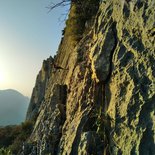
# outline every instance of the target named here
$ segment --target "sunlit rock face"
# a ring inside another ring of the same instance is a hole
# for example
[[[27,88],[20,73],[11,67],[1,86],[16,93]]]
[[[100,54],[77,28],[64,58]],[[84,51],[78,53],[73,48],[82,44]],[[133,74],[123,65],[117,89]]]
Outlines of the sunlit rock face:
[[[29,107],[34,106],[36,113],[34,129],[30,137],[26,143],[32,147],[28,152],[43,155],[47,154],[70,155],[86,154],[101,155],[155,155],[155,63],[155,22],[155,4],[154,0],[149,0],[141,1],[137,0],[133,1],[121,0],[110,0],[100,2],[98,11],[90,21],[86,21],[86,27],[90,31],[84,31],[82,39],[72,46],[69,36],[65,34],[60,46],[57,56],[52,61],[62,69],[55,69],[54,65],[48,66],[51,68],[44,74],[47,80],[42,85],[37,92],[37,87],[34,88],[35,98],[32,94],[32,101],[40,97],[35,103],[31,102]],[[29,119],[33,118],[33,110],[29,110],[27,117]],[[37,79],[36,86],[43,80]]]

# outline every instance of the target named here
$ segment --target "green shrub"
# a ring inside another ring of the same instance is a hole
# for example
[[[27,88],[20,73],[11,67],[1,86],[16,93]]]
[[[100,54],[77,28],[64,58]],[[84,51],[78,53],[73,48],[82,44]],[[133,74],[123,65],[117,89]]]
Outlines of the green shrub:
[[[83,34],[85,30],[85,25],[86,21],[88,21],[92,19],[92,18],[96,13],[98,9],[99,4],[99,0],[80,0],[73,3],[72,3],[70,12],[68,20],[66,22],[66,26],[67,28],[65,29],[66,35],[70,36],[71,37],[73,42],[75,42],[79,41],[82,37]]]
[[[1,148],[0,151],[0,155],[12,155],[12,153],[9,149],[5,148]]]
[[[5,147],[3,148],[8,148],[13,154],[17,154],[20,149],[21,149],[22,145],[23,142],[27,140],[27,139],[30,135],[32,131],[33,127],[33,122],[27,121],[23,123],[21,125],[11,126],[5,126],[7,127],[0,128],[0,148],[1,148]],[[2,151],[3,153],[3,149],[2,148]],[[10,155],[9,153],[8,155]]]

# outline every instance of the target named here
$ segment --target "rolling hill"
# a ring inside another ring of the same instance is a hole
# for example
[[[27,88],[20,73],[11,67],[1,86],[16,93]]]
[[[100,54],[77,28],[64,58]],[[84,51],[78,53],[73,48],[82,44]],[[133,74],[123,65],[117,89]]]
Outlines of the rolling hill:
[[[17,124],[18,124],[24,121],[25,119],[28,106],[29,102],[29,98],[27,97],[26,97],[17,91],[12,89],[8,89],[6,90],[0,90],[0,126],[10,125]]]

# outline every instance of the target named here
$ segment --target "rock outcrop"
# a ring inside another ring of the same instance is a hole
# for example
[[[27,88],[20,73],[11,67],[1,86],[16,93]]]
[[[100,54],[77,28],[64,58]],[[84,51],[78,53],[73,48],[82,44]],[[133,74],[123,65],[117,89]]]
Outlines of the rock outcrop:
[[[53,62],[53,58],[51,57],[46,60],[44,60],[42,67],[38,75],[37,76],[35,87],[34,86],[33,90],[30,103],[28,109],[26,119],[27,120],[35,121],[38,115],[38,113],[41,103],[44,102],[44,98],[46,90],[46,89],[48,86],[48,81],[52,72],[52,71],[51,67]]]
[[[59,48],[58,55],[53,59],[48,59],[47,64],[43,62],[43,68],[38,76],[27,115],[27,119],[31,120],[35,120],[34,130],[25,145],[30,145],[31,147],[27,153],[43,155],[49,154],[54,155],[115,155],[155,155],[155,50],[155,4],[154,0],[146,0],[142,1],[136,0],[105,0],[99,3],[99,7],[97,11],[91,19],[85,21],[85,27],[81,38],[73,45],[71,41],[73,37],[67,34],[69,27],[66,27],[65,33]],[[50,63],[53,62],[65,69],[55,69]],[[71,15],[74,4],[71,7]]]

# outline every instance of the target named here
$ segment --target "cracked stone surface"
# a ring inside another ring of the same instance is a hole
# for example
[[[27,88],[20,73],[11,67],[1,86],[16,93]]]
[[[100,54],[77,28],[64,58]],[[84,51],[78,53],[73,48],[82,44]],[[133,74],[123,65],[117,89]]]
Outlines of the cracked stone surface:
[[[60,66],[68,70],[56,70],[54,73],[52,67],[48,70],[42,69],[36,82],[36,86],[34,89],[30,105],[36,112],[36,120],[33,131],[27,142],[32,148],[36,147],[38,154],[43,155],[49,154],[54,155],[85,155],[89,154],[98,155],[102,154],[107,155],[155,155],[155,4],[154,0],[111,0],[105,1],[105,0],[100,3],[99,9],[93,20],[89,26],[89,32],[83,34],[82,39],[74,46],[70,43],[70,39],[66,34],[61,42],[57,56],[53,60]],[[32,120],[33,110],[29,110],[27,117]],[[42,86],[39,85],[42,81]]]

